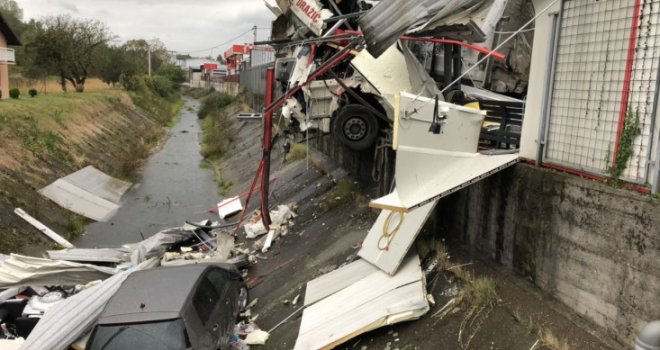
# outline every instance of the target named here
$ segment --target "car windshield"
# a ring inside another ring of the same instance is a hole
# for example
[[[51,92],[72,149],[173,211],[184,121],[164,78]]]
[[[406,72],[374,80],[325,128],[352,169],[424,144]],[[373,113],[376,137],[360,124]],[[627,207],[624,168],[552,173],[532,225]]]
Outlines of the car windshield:
[[[142,349],[181,350],[186,349],[188,345],[184,324],[181,318],[162,322],[103,326],[100,325],[96,327],[91,344],[87,349],[92,350],[109,350]]]

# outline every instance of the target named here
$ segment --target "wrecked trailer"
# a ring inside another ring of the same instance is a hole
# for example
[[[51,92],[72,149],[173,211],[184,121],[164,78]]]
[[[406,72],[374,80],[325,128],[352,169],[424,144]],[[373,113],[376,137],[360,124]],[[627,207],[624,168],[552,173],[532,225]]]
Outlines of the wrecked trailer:
[[[481,42],[492,34],[505,6],[504,1],[472,1],[469,6],[453,1],[440,2],[425,10],[426,15],[409,22],[402,22],[403,30],[393,31],[391,36],[375,39],[369,36],[379,29],[374,27],[376,22],[382,25],[383,16],[388,16],[396,2],[388,1],[375,2],[347,1],[339,2],[346,8],[351,8],[353,12],[346,13],[333,2],[311,0],[294,2],[279,1],[268,5],[278,18],[273,24],[273,41],[257,43],[274,45],[278,53],[275,76],[287,98],[281,113],[290,126],[290,132],[313,132],[332,133],[338,141],[354,151],[369,149],[380,135],[390,140],[395,108],[393,95],[401,91],[432,98],[439,95],[442,101],[445,96],[457,101],[452,91],[441,94],[434,79],[429,73],[428,62],[421,63],[414,51],[420,51],[417,43],[411,45],[403,41],[412,41],[434,46],[438,44],[449,50],[447,55],[456,56],[451,47],[465,47],[482,55],[488,54],[503,60],[503,56],[465,41]],[[328,62],[331,56],[350,42],[360,40],[351,50],[351,55],[329,67],[312,79],[308,79],[314,68]],[[444,61],[453,64],[445,76],[445,86],[463,72],[460,57]],[[441,35],[444,39],[435,39],[418,35]],[[459,89],[462,85],[454,84],[452,90]],[[364,33],[354,29],[366,27]],[[293,94],[287,94],[293,89],[299,89]],[[419,2],[416,8],[428,2]],[[408,33],[415,36],[401,36]],[[462,40],[448,39],[454,37]]]

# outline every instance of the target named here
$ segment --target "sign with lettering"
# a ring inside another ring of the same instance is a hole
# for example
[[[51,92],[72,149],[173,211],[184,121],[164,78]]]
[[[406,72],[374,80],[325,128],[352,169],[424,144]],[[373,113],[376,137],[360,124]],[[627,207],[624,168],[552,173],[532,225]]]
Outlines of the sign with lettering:
[[[324,18],[331,16],[331,13],[327,10],[322,9],[320,4],[315,0],[290,0],[290,9],[295,16],[316,35],[320,36],[322,32],[324,22]]]

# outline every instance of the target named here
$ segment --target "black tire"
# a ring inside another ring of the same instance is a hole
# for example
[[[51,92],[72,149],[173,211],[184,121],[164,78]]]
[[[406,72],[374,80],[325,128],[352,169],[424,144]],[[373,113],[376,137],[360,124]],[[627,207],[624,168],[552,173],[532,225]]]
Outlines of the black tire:
[[[333,133],[336,139],[344,145],[349,148],[356,151],[362,151],[367,149],[373,145],[377,138],[379,130],[379,124],[377,119],[369,108],[361,105],[353,104],[345,106],[339,110],[333,121]]]

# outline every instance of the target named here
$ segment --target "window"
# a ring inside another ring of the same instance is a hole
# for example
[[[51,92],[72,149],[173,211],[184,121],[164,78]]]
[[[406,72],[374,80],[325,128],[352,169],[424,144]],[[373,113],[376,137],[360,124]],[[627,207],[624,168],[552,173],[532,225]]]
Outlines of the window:
[[[103,326],[97,326],[92,336],[91,343],[88,349],[95,350],[152,349],[173,350],[183,350],[190,346],[188,338],[183,321],[179,319],[161,322]]]
[[[214,307],[218,301],[219,297],[219,293],[209,279],[208,280],[208,276],[203,277],[193,298],[193,305],[199,316],[201,320],[204,325],[208,321]]]

